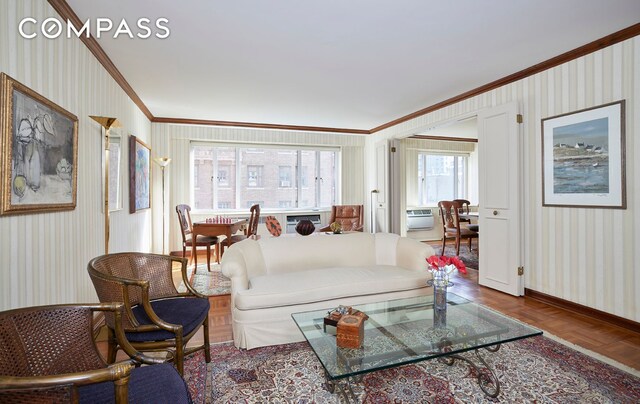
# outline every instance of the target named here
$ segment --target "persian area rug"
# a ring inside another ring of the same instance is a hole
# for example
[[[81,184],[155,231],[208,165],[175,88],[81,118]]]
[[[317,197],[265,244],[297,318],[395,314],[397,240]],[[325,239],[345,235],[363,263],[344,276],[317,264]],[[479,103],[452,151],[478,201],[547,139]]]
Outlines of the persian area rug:
[[[502,386],[497,399],[488,398],[479,388],[474,370],[464,362],[457,360],[452,367],[433,360],[367,374],[360,383],[351,383],[360,403],[434,403],[504,402],[585,403],[640,403],[640,378],[591,357],[545,337],[541,336],[504,344],[497,353],[483,351],[482,355],[493,368]],[[195,403],[339,403],[338,399],[324,388],[323,367],[305,342],[242,351],[235,348],[231,342],[211,346],[212,360],[208,367],[201,351],[188,358],[185,364],[185,377]],[[462,355],[474,355],[468,352]]]
[[[198,265],[195,272],[191,275],[190,280],[191,285],[199,292],[207,296],[224,295],[230,293],[231,284],[231,280],[222,274],[220,264],[214,263],[211,264],[211,273],[207,269],[206,263]],[[181,292],[187,291],[182,280],[177,290]]]
[[[465,241],[461,241],[460,252],[459,258],[464,262],[467,267],[475,269],[479,269],[477,249],[477,243],[473,245],[474,250],[470,251],[468,247],[468,243]],[[445,248],[445,256],[456,256],[455,243],[448,242]],[[440,255],[442,250],[441,246],[442,246],[441,242],[437,243],[432,243],[428,243],[433,247],[436,255]]]

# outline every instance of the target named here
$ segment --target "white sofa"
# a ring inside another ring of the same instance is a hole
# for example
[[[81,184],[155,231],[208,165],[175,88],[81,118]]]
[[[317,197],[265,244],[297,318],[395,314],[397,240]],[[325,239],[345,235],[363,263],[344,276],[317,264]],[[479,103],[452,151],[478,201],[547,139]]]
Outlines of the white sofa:
[[[353,305],[408,297],[432,293],[425,285],[429,275],[425,259],[434,253],[429,245],[393,234],[381,233],[353,233],[337,235],[286,236],[256,240],[248,239],[233,245],[225,252],[221,263],[223,274],[231,279],[231,296],[234,342],[236,347],[250,349],[257,347],[303,341],[304,337],[291,318],[292,313],[313,310],[328,309],[343,305]]]

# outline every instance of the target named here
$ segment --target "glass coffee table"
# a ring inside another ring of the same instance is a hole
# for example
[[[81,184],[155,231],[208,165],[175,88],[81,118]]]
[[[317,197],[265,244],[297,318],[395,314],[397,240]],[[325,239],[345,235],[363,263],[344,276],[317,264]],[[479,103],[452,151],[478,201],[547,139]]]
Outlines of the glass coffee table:
[[[500,391],[499,380],[482,355],[483,350],[489,353],[499,351],[501,344],[525,338],[542,335],[542,331],[522,323],[479,304],[475,303],[448,292],[446,308],[435,309],[432,295],[352,306],[370,316],[365,322],[365,332],[363,346],[357,349],[339,348],[336,344],[336,327],[324,326],[324,318],[330,309],[312,311],[291,314],[294,320],[325,369],[326,387],[330,392],[339,394],[347,401],[355,400],[355,395],[351,386],[351,381],[360,382],[362,374],[436,358],[441,362],[450,366],[457,360],[465,361],[475,368],[480,389],[489,397],[497,397]],[[472,350],[474,355],[459,355]]]

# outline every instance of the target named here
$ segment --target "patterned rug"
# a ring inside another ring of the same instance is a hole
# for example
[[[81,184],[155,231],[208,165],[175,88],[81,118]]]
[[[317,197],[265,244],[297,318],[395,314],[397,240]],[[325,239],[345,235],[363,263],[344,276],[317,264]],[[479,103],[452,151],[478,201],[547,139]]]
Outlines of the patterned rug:
[[[464,362],[458,361],[451,367],[433,360],[368,374],[360,382],[352,385],[360,403],[458,403],[483,402],[606,403],[640,403],[640,378],[613,367],[548,338],[541,336],[504,344],[498,352],[482,354],[493,367],[501,383],[501,392],[496,399],[486,398],[477,384],[475,371]],[[231,342],[212,346],[212,362],[207,366],[201,351],[188,358],[185,364],[185,376],[195,403],[338,403],[337,398],[323,388],[323,368],[306,342],[248,350],[237,350]]]
[[[190,281],[191,285],[199,292],[208,296],[230,294],[231,283],[230,279],[226,277],[222,274],[220,264],[212,263],[211,266],[211,272],[208,271],[206,263],[204,264],[198,265],[196,272],[191,276]],[[183,292],[187,290],[182,281],[178,287],[178,291]]]
[[[460,247],[460,253],[459,257],[465,264],[467,266],[474,269],[479,269],[477,249],[477,244],[472,245],[474,250],[470,251],[466,242],[463,242]],[[445,251],[445,256],[455,256],[455,243],[450,242],[446,244]],[[434,249],[436,255],[440,255],[442,250],[441,246],[441,242],[435,243],[429,243]]]

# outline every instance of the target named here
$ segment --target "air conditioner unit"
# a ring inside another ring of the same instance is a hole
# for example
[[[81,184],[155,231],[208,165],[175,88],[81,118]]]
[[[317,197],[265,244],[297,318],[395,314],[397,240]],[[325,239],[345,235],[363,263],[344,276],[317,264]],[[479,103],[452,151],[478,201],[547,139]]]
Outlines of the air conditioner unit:
[[[406,222],[408,230],[428,230],[433,229],[434,225],[434,220],[433,213],[431,208],[417,208],[415,209],[408,209],[406,212]]]

